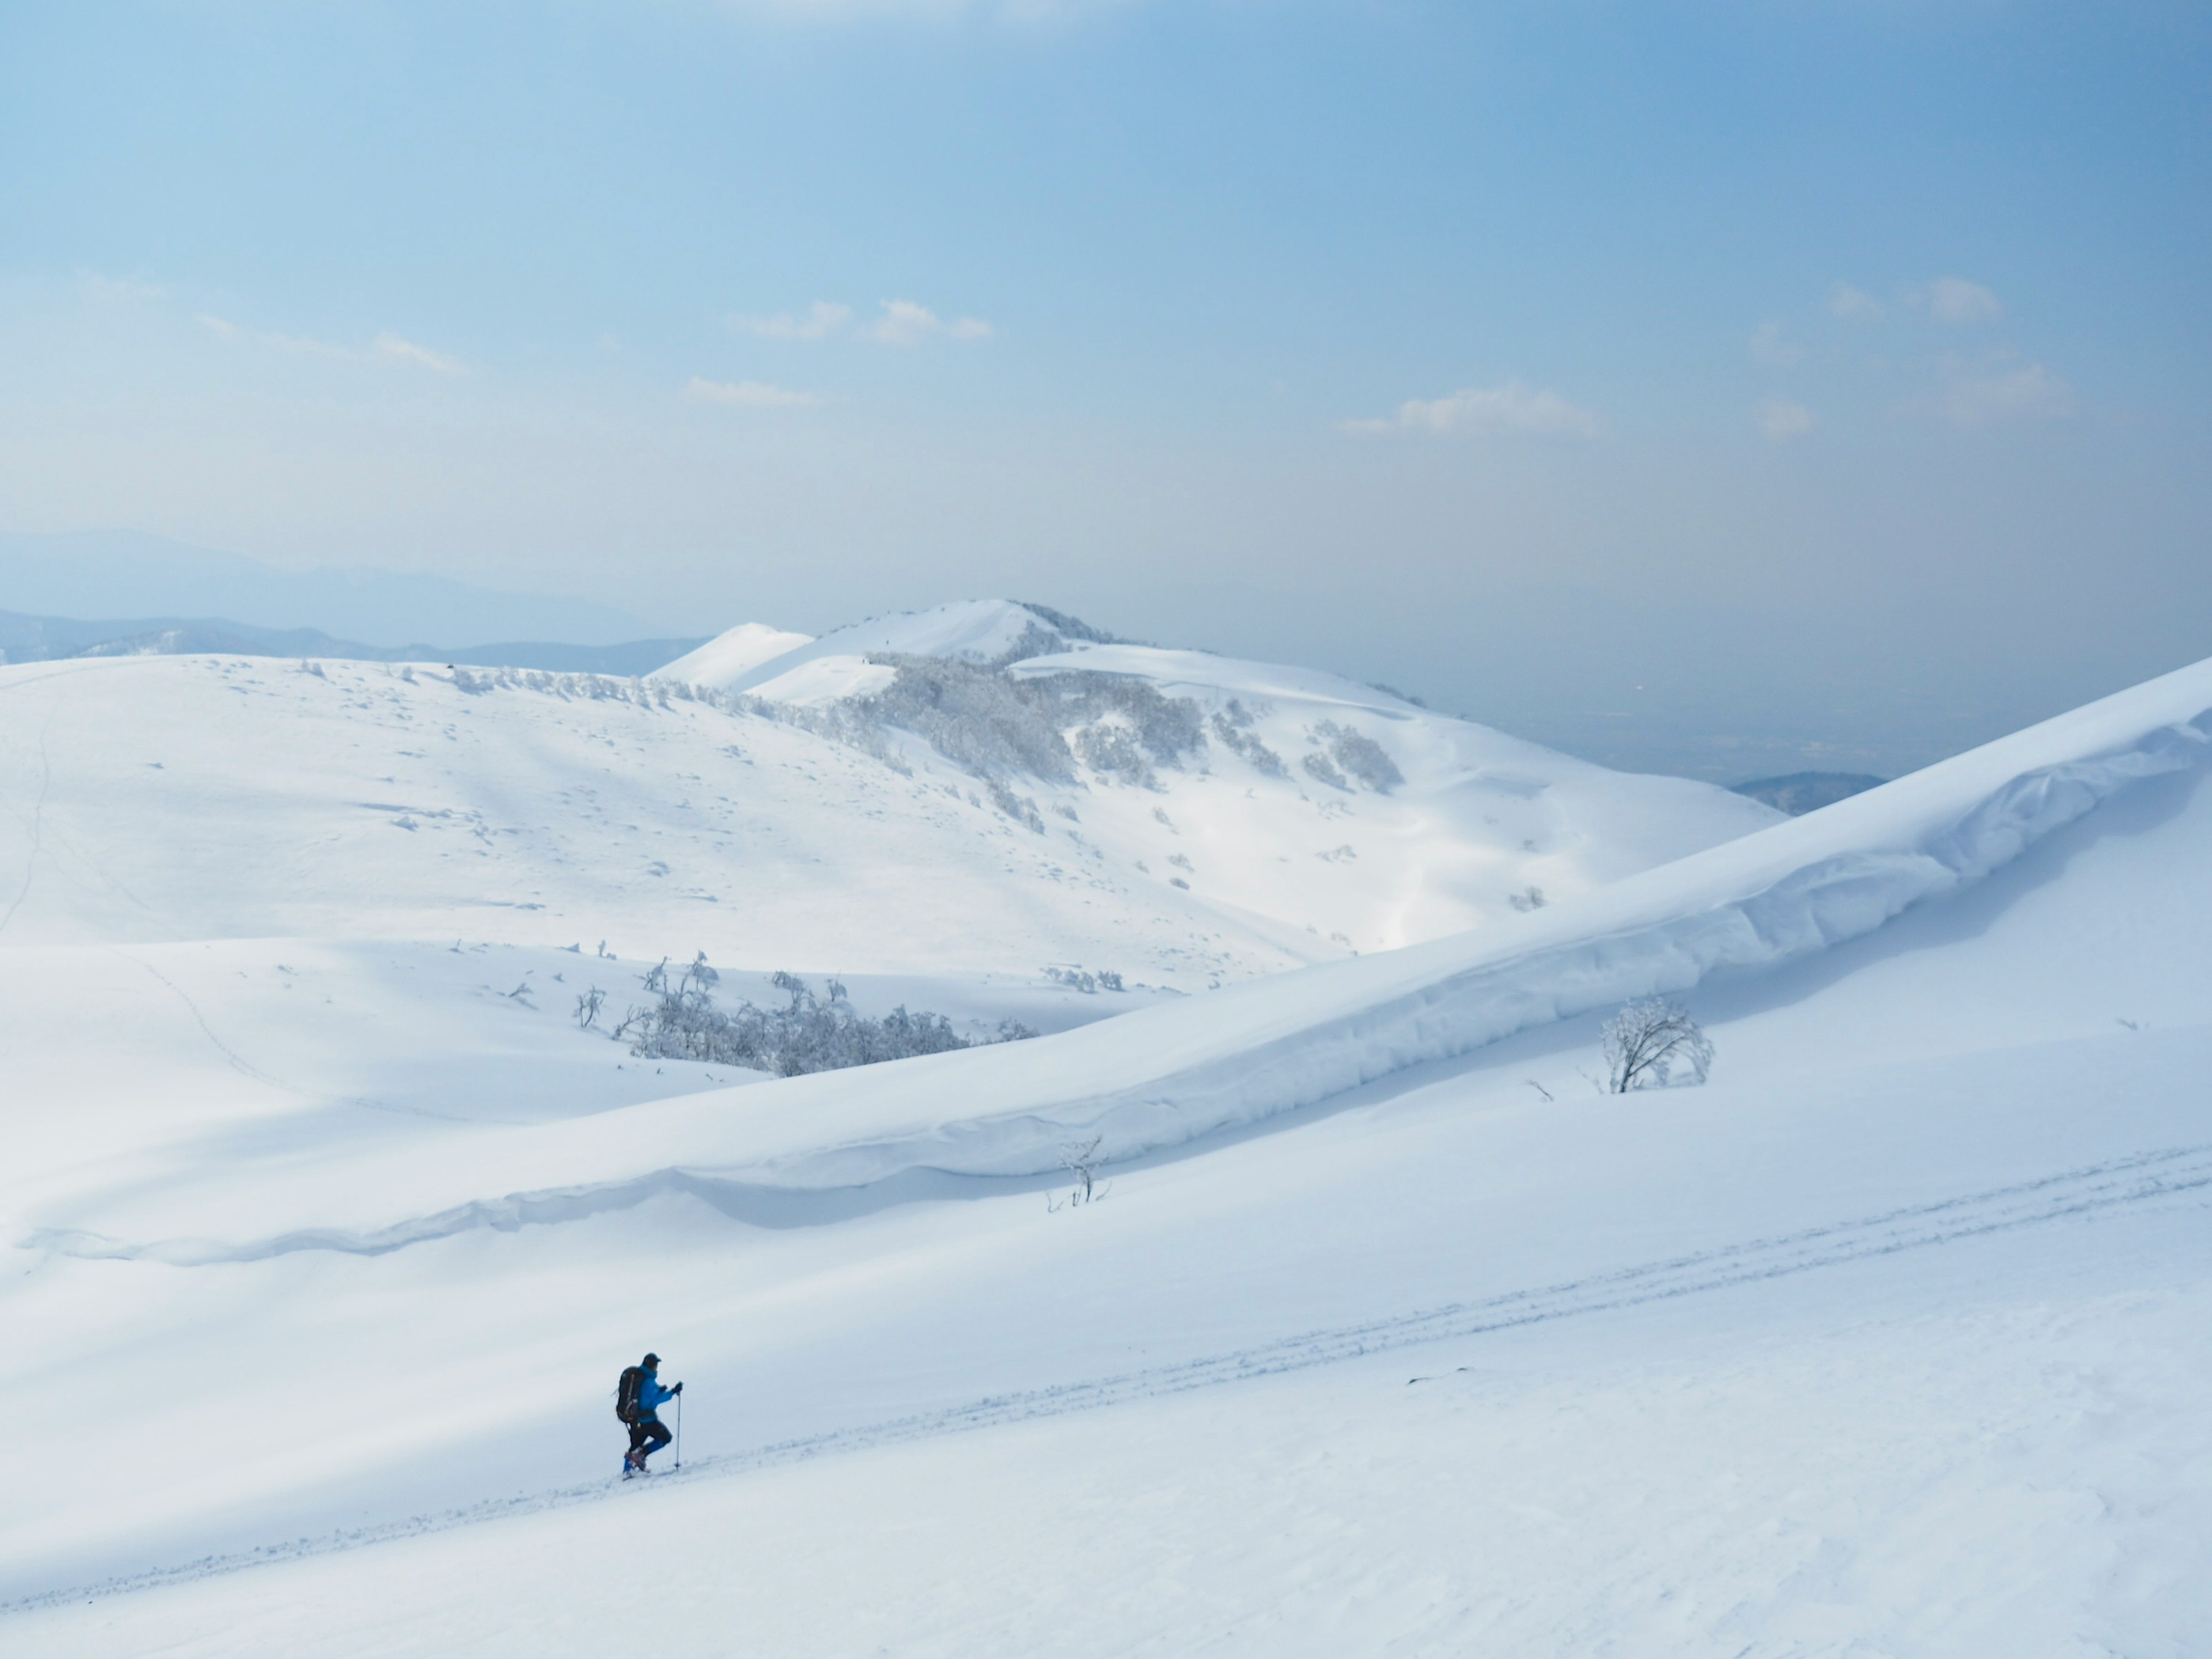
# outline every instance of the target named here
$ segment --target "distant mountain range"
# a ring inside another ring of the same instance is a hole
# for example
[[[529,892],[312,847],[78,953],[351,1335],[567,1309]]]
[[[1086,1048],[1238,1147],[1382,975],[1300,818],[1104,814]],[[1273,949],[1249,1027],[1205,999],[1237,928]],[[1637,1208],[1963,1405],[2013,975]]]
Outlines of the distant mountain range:
[[[529,641],[452,647],[423,644],[384,647],[342,639],[314,629],[272,629],[221,618],[158,617],[123,620],[81,620],[0,611],[0,662],[15,663],[86,657],[210,653],[380,661],[428,661],[477,666],[512,667],[636,677],[662,667],[704,642],[698,639],[641,640],[604,646]]]
[[[1754,799],[1793,816],[1800,816],[1883,784],[1887,780],[1870,775],[1831,772],[1803,772],[1744,782],[1732,787],[1735,793]]]
[[[289,570],[243,556],[129,531],[87,531],[49,533],[0,532],[0,605],[38,616],[85,617],[229,617],[258,629],[311,628],[343,638],[413,651],[425,625],[435,627],[447,640],[571,640],[606,646],[651,635],[655,627],[625,610],[574,597],[495,590],[426,571],[324,568]]]

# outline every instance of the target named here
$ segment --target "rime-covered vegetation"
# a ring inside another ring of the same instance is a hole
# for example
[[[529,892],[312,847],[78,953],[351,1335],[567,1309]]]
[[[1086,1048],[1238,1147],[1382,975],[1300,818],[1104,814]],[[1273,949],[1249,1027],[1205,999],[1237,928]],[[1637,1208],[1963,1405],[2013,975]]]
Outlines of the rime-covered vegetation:
[[[1170,697],[1134,676],[1074,671],[1020,678],[956,659],[883,654],[869,659],[895,669],[892,684],[849,704],[849,718],[867,726],[894,727],[915,733],[963,769],[986,777],[1017,772],[1059,784],[1073,781],[1079,765],[1114,781],[1146,787],[1155,781],[1155,767],[1175,767],[1205,743],[1205,728],[1198,706],[1189,699]]]
[[[1215,714],[1211,723],[1214,737],[1226,747],[1254,766],[1265,776],[1284,778],[1288,774],[1280,756],[1265,744],[1255,732],[1255,717],[1240,699],[1231,697],[1224,710]]]
[[[1313,728],[1315,738],[1326,744],[1335,768],[1378,793],[1387,793],[1405,781],[1402,773],[1382,746],[1368,735],[1324,719]],[[1348,787],[1340,776],[1328,780],[1339,787]],[[1313,772],[1315,757],[1309,756],[1307,769]]]
[[[866,660],[893,670],[892,682],[875,691],[830,705],[799,705],[665,680],[641,681],[516,669],[454,670],[453,684],[473,696],[503,689],[527,690],[574,700],[627,702],[647,707],[696,701],[775,720],[842,741],[905,771],[893,733],[909,733],[988,786],[992,802],[1008,817],[1042,834],[1040,809],[1006,781],[1019,776],[1064,786],[1084,777],[1145,788],[1158,787],[1159,773],[1200,762],[1210,739],[1266,777],[1287,778],[1291,769],[1256,730],[1258,711],[1233,697],[1208,718],[1196,700],[1167,695],[1139,675],[1079,669],[1022,675],[1004,672],[1011,664],[1062,647],[1068,638],[1110,641],[1111,636],[1055,611],[1029,605],[1042,620],[989,662],[881,653]],[[1370,735],[1325,719],[1308,730],[1314,748],[1298,761],[1305,775],[1334,791],[1389,793],[1405,781],[1392,757]]]
[[[748,1000],[726,1012],[714,1005],[711,988],[720,979],[702,954],[672,979],[665,961],[644,977],[644,988],[658,998],[653,1005],[634,1007],[611,1034],[640,1057],[705,1061],[794,1076],[977,1046],[955,1031],[945,1017],[927,1012],[910,1012],[902,1005],[881,1018],[867,1018],[851,1007],[844,985],[829,979],[820,998],[800,976],[779,971],[770,982],[788,998],[784,1006],[763,1010]],[[1012,1041],[1034,1036],[1034,1030],[1009,1020],[988,1041]]]

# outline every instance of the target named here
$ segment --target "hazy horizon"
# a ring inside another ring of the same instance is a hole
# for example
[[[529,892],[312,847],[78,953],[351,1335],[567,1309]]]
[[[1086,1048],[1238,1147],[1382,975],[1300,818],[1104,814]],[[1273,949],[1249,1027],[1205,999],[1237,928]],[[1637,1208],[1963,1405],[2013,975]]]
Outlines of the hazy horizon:
[[[980,594],[1036,598],[1124,634],[1333,669],[1613,763],[1726,778],[1815,764],[1894,773],[2212,652],[2212,343],[2201,301],[2212,271],[2212,174],[2203,118],[2212,27],[2201,8],[1582,7],[1115,3],[735,3],[645,9],[49,9],[1,23],[0,531],[144,532],[302,571],[378,570],[576,601],[685,638],[748,618],[817,632],[864,615]]]

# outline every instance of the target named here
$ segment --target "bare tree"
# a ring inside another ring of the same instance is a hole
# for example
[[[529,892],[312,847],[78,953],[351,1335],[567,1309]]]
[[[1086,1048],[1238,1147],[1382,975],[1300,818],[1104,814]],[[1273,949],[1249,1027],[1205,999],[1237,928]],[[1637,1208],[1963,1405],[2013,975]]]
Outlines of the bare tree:
[[[1659,997],[1627,1002],[1601,1029],[1607,1071],[1603,1091],[1620,1095],[1642,1089],[1669,1086],[1680,1066],[1686,1074],[1684,1080],[1701,1084],[1707,1079],[1714,1048],[1685,1008]]]
[[[1060,1146],[1060,1164],[1075,1178],[1076,1185],[1064,1206],[1048,1197],[1048,1212],[1090,1203],[1104,1197],[1109,1188],[1096,1185],[1096,1172],[1103,1160],[1099,1155],[1103,1135],[1095,1135],[1087,1141],[1070,1141]]]
[[[578,996],[575,1012],[575,1017],[580,1028],[588,1030],[592,1026],[605,1001],[605,993],[594,985],[587,992]]]

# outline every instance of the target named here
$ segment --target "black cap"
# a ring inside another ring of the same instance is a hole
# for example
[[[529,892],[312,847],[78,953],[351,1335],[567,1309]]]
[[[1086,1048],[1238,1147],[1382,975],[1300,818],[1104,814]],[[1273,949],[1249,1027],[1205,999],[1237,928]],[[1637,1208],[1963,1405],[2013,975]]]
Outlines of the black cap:
[[[644,1358],[641,1363],[644,1367],[650,1368],[656,1367],[660,1363],[659,1355],[648,1352]]]

